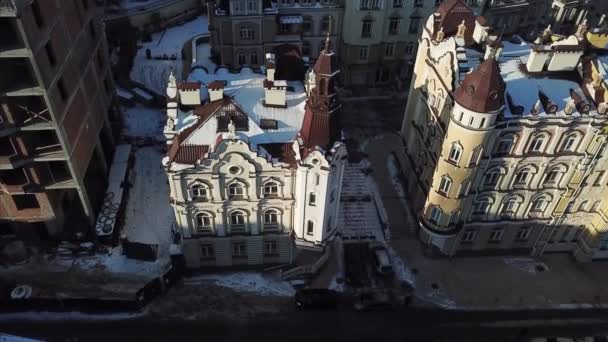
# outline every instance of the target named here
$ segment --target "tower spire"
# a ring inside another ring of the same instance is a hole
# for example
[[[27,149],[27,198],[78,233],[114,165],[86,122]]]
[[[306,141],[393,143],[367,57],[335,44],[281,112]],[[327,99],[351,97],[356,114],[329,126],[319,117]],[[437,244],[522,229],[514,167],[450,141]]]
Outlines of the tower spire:
[[[325,43],[325,47],[324,51],[326,54],[329,53],[330,46],[331,40],[330,42],[330,37],[332,25],[332,18],[330,15],[329,20],[329,25],[328,30],[326,36]]]

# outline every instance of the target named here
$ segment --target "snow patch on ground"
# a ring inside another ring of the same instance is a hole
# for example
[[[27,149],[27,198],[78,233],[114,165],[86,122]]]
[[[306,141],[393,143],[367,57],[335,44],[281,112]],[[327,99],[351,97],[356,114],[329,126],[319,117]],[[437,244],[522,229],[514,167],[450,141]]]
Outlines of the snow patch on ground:
[[[214,73],[217,66],[210,58],[211,56],[211,49],[209,43],[199,43],[196,47],[196,52],[195,61],[192,66],[202,66],[207,69],[209,73]]]
[[[184,284],[190,285],[197,284],[211,283],[218,286],[230,288],[237,291],[248,292],[253,292],[265,296],[275,296],[290,297],[295,295],[295,289],[289,283],[276,278],[258,273],[248,272],[238,272],[236,273],[231,273],[211,274],[193,277],[184,279]]]
[[[133,107],[124,109],[123,108],[125,128],[124,135],[131,137],[162,137],[163,142],[165,137],[161,134],[166,120],[166,114],[165,112],[155,108],[145,107],[139,104]]]
[[[333,290],[339,292],[344,292],[345,290],[345,285],[343,281],[339,283],[338,280],[337,282],[339,276],[337,275],[335,275],[332,279],[328,287],[328,289]]]
[[[544,272],[548,270],[548,267],[543,263],[535,260],[531,258],[504,258],[503,260],[505,264],[515,268],[521,271],[526,272],[532,274],[537,274],[541,268]]]
[[[208,21],[206,16],[201,16],[193,20],[188,22],[183,25],[173,27],[161,32],[152,34],[152,42],[139,42],[141,47],[136,54],[130,76],[132,80],[144,84],[146,88],[160,95],[164,95],[171,70],[173,70],[177,79],[181,79],[182,69],[182,49],[189,39],[208,32]],[[161,56],[166,55],[170,57],[175,54],[176,60],[164,60],[146,59],[146,49],[150,49],[152,56]],[[190,44],[186,48],[191,49]]]
[[[392,260],[395,273],[395,275],[399,281],[408,283],[414,287],[414,279],[415,281],[414,275],[405,264],[401,257],[396,253],[392,247],[388,246],[387,247]]]
[[[90,314],[79,312],[45,312],[47,311],[33,312],[3,313],[0,314],[0,322],[6,323],[11,322],[29,321],[44,322],[55,321],[59,322],[68,321],[107,321],[132,319],[139,318],[145,315],[145,312],[132,312],[103,314]]]
[[[392,153],[387,159],[387,168],[391,178],[395,191],[396,191],[401,203],[403,205],[404,211],[408,206],[404,189],[404,184],[400,181],[401,174],[398,162]]]

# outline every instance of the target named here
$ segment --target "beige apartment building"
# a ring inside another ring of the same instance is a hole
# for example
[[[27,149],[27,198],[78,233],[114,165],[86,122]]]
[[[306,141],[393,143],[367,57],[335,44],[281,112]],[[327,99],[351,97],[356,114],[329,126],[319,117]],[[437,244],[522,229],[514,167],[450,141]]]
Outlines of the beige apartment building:
[[[415,231],[431,252],[446,256],[480,254],[540,254],[548,252],[569,252],[582,262],[605,257],[607,224],[605,191],[607,186],[608,152],[605,147],[608,104],[605,97],[608,59],[589,48],[585,39],[588,28],[583,23],[570,36],[557,36],[547,29],[531,44],[517,40],[505,40],[461,0],[448,0],[424,24],[402,130],[408,161],[403,166],[408,190],[421,224]]]
[[[109,119],[109,115],[114,89],[111,71],[109,67],[105,35],[98,17],[96,2],[92,0],[72,1],[46,0],[1,0],[0,5],[0,117],[0,221],[1,246],[3,242],[18,239],[30,242],[65,239],[92,238],[92,227],[96,213],[103,199],[108,164],[113,152],[113,141]]]

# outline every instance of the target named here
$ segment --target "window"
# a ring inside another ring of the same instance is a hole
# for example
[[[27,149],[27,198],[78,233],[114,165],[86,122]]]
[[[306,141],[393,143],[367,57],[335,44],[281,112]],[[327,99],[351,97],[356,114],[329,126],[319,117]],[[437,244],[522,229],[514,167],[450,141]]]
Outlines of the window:
[[[315,185],[319,185],[320,183],[320,175],[317,173],[315,173],[314,178],[314,183]]]
[[[213,259],[214,257],[214,250],[212,245],[201,245],[200,248],[201,254],[201,258],[204,259]]]
[[[483,128],[485,124],[486,118],[482,118],[480,122],[480,124],[479,128]]]
[[[460,213],[460,211],[456,210],[451,213],[449,220],[449,225],[456,225],[458,222],[459,217]]]
[[[234,183],[228,186],[228,199],[242,199],[243,197],[244,192],[243,187],[240,183]]]
[[[265,229],[277,229],[278,227],[278,222],[279,214],[277,210],[273,209],[268,209],[270,210],[265,211],[263,217],[264,230]]]
[[[15,204],[15,206],[17,210],[35,209],[41,208],[40,207],[39,203],[35,195],[29,194],[24,194],[20,195],[12,195],[12,198]]]
[[[248,0],[247,5],[248,12],[249,11],[253,11],[253,12],[257,11],[258,5],[258,0]]]
[[[477,215],[481,215],[486,214],[489,208],[490,204],[488,199],[484,198],[479,200],[474,203],[473,210],[473,214]]]
[[[370,20],[363,20],[362,23],[361,36],[364,37],[371,37],[372,27],[372,21]]]
[[[275,241],[264,241],[264,256],[274,256],[278,255],[277,248],[277,242]]]
[[[414,2],[414,6],[417,7],[423,7],[424,3],[424,0],[415,0]]]
[[[562,150],[565,151],[573,152],[575,150],[575,146],[577,138],[576,135],[572,134],[573,135],[569,135],[564,142]]]
[[[543,184],[546,185],[552,185],[557,183],[559,178],[560,173],[558,170],[554,169],[547,173]]]
[[[410,18],[409,28],[408,30],[410,34],[413,34],[418,33],[419,23],[420,25],[420,19],[418,18]]]
[[[531,172],[527,169],[522,169],[524,170],[521,170],[517,173],[515,178],[514,185],[525,185],[527,184],[530,173]]]
[[[252,52],[250,55],[250,64],[253,65],[257,65],[258,63],[258,56],[257,52]]]
[[[62,78],[60,78],[57,83],[57,86],[59,93],[60,96],[63,102],[67,101],[68,97],[68,93]]]
[[[204,186],[200,184],[196,184],[191,187],[191,196],[192,200],[197,201],[208,201],[208,189]]]
[[[539,135],[535,137],[534,137],[530,145],[529,152],[542,152],[543,150],[543,146],[545,141],[545,137],[543,135]]]
[[[307,235],[313,235],[314,233],[314,222],[310,220],[307,223],[307,229],[306,231]]]
[[[268,183],[264,184],[263,193],[265,197],[270,197],[277,196],[278,194],[278,184],[275,182],[266,182]]]
[[[245,229],[245,214],[240,211],[236,211],[230,214],[230,227],[232,232],[239,231],[244,231]]]
[[[600,208],[601,201],[596,201],[592,206],[590,210],[592,212],[598,212],[599,210],[599,206]]]
[[[501,138],[498,143],[495,150],[495,155],[499,156],[511,154],[511,151],[514,143],[514,139],[513,136],[507,136]]]
[[[398,18],[391,18],[389,24],[389,29],[388,31],[389,35],[397,35],[399,32],[400,23],[400,19]]]
[[[429,221],[435,224],[439,224],[441,220],[443,214],[441,209],[439,207],[433,206],[431,209],[430,214]]]
[[[360,0],[360,9],[379,9],[380,7],[380,0]]]
[[[212,218],[210,214],[204,212],[202,213],[197,213],[195,216],[195,225],[196,233],[197,233],[201,234],[210,233],[212,229]]]
[[[260,128],[264,129],[265,130],[274,130],[278,129],[278,121],[274,119],[260,119]]]
[[[247,63],[247,59],[245,54],[243,53],[239,53],[238,56],[238,63],[241,65],[246,65]]]
[[[471,183],[472,182],[468,179],[464,181],[463,181],[460,187],[458,196],[461,198],[466,196],[468,193]]]
[[[254,30],[253,28],[245,27],[241,27],[239,33],[239,35],[240,39],[249,40],[255,39],[255,35]]]
[[[456,164],[458,164],[462,153],[462,148],[459,144],[453,143],[455,144],[452,144],[448,159],[450,161]]]
[[[489,238],[489,242],[491,242],[496,243],[501,241],[504,231],[502,228],[497,228],[492,231]]]
[[[593,186],[600,186],[604,177],[605,173],[605,171],[603,170],[598,172],[595,180]]]
[[[331,26],[330,26],[332,21],[333,21],[331,16],[327,16],[322,19],[321,27],[322,33],[325,33],[330,32]]]
[[[520,228],[516,236],[516,241],[524,241],[528,240],[530,233],[530,228],[528,227],[523,227],[521,228]]]
[[[543,212],[545,209],[547,203],[546,202],[544,197],[541,197],[536,199],[532,202],[531,212]]]
[[[55,53],[51,45],[51,44],[50,40],[45,46],[45,51],[48,59],[51,66],[55,66],[57,61]]]
[[[587,210],[588,202],[589,201],[584,201],[580,204],[579,209],[579,211],[585,211]]]
[[[399,8],[403,6],[403,0],[393,0],[393,7],[395,8]]]
[[[386,43],[385,48],[385,57],[392,57],[394,56],[394,52],[395,44],[393,43]]]
[[[414,44],[410,42],[408,42],[405,48],[405,53],[408,54],[412,54],[414,49]],[[461,119],[462,121],[462,118]]]
[[[246,248],[246,244],[244,243],[233,243],[232,246],[232,256],[235,258],[246,258],[247,256]]]
[[[439,187],[439,193],[447,197],[449,195],[450,187],[451,189],[452,180],[447,176],[443,176],[441,179]]]
[[[497,186],[500,178],[501,174],[499,169],[493,169],[486,173],[484,177],[483,185],[487,187],[493,187]]]
[[[472,126],[474,122],[474,118],[472,115],[469,119],[469,126]]]
[[[470,243],[474,241],[476,236],[476,231],[474,230],[466,230],[463,235],[461,239],[461,242],[464,243]]]
[[[313,24],[313,21],[311,17],[309,16],[305,16],[303,19],[302,26],[302,30],[304,33],[308,33],[311,32]]]
[[[502,211],[504,213],[508,213],[508,214],[517,212],[518,206],[519,206],[516,198],[508,198],[504,203]]]
[[[368,47],[360,47],[359,50],[359,59],[362,60],[367,60],[368,58]]]
[[[315,206],[316,204],[316,194],[314,193],[310,193],[309,196],[309,205],[311,206]]]
[[[469,163],[469,167],[472,167],[477,165],[481,156],[482,148],[481,146],[478,146],[473,149]]]

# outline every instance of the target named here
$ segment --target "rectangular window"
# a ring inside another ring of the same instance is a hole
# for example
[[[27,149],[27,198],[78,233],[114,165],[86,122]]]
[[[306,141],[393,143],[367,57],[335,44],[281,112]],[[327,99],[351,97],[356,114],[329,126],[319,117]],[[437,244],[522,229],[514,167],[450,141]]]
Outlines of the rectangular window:
[[[314,233],[314,222],[309,220],[307,223],[307,235],[313,235]]]
[[[496,243],[501,241],[504,231],[502,228],[496,228],[498,229],[494,229],[491,234],[489,240],[489,242],[493,242]]]
[[[409,29],[409,33],[412,34],[418,33],[420,23],[420,19],[418,18],[410,18]]]
[[[255,39],[255,35],[254,30],[253,28],[249,28],[245,27],[247,28],[241,28],[239,32],[239,35],[240,39],[247,40],[251,40]]]
[[[392,57],[394,56],[394,52],[395,44],[393,43],[387,43],[385,47],[385,57]]]
[[[527,241],[529,237],[530,233],[530,228],[528,227],[522,227],[518,232],[516,238],[517,241]]]
[[[368,47],[360,47],[359,52],[359,59],[362,60],[367,60],[368,58]]]
[[[261,119],[260,122],[260,127],[265,130],[274,130],[278,129],[278,121],[273,119]]]
[[[360,0],[360,9],[379,9],[380,7],[380,1],[382,0]]]
[[[361,37],[371,37],[372,27],[372,21],[370,20],[364,20],[362,23]]]
[[[314,177],[314,183],[315,185],[319,185],[320,183],[320,176],[319,174],[315,174]]]
[[[398,18],[392,18],[390,19],[389,28],[389,35],[397,35],[399,32],[400,23],[400,19]]]
[[[461,197],[465,197],[468,193],[471,182],[469,180],[465,180],[461,185],[459,191],[458,197],[463,198]]]
[[[247,5],[248,12],[249,11],[253,11],[253,12],[257,11],[258,5],[258,0],[248,0]]]
[[[393,0],[393,7],[395,8],[399,8],[403,6],[403,0]]]
[[[60,78],[57,83],[57,86],[59,93],[60,96],[63,102],[67,101],[68,97],[68,93],[62,78]]]
[[[48,59],[51,66],[55,66],[57,61],[56,58],[56,56],[51,44],[51,41],[49,41],[45,46],[45,51]]]
[[[35,195],[29,194],[26,194],[22,195],[13,195],[12,198],[14,202],[17,209],[17,210],[36,209],[40,208],[40,207],[39,203]]]
[[[314,193],[310,193],[309,196],[309,205],[311,206],[315,206],[316,204],[316,194]]]
[[[475,239],[476,235],[476,231],[474,230],[466,230],[463,235],[461,241],[463,243],[472,243]]]
[[[413,54],[414,44],[410,42],[411,43],[407,43],[405,50],[406,55],[407,54]],[[462,117],[461,116],[460,121],[462,121]],[[461,115],[463,115],[462,112]]]
[[[424,3],[424,0],[415,0],[414,2],[414,6],[417,7],[423,7]]]
[[[247,256],[246,248],[246,244],[244,243],[233,243],[232,248],[232,256],[235,258],[246,258]]]
[[[593,186],[600,186],[602,184],[602,180],[605,174],[605,171],[603,170],[601,171],[599,171],[596,178],[594,183]]]
[[[264,256],[274,256],[278,255],[277,246],[277,242],[275,241],[265,241],[264,244]]]
[[[200,248],[201,254],[201,258],[204,259],[213,259],[214,257],[214,250],[212,245],[201,245]]]

